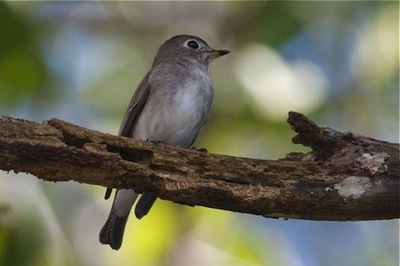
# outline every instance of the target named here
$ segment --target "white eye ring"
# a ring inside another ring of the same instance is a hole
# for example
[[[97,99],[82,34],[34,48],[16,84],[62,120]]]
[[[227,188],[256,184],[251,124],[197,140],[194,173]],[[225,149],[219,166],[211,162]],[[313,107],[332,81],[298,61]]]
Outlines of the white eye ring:
[[[196,50],[200,48],[200,44],[195,40],[192,39],[188,40],[185,44],[185,46]]]

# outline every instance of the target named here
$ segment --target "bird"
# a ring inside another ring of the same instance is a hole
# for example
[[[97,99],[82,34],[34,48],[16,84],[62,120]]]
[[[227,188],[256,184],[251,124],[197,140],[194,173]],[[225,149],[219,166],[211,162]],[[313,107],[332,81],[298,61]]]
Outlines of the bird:
[[[119,135],[147,141],[158,142],[183,148],[190,148],[202,128],[208,119],[214,94],[208,73],[210,64],[213,60],[230,52],[231,51],[211,48],[202,38],[193,35],[182,34],[173,37],[164,42],[159,48],[154,58],[152,66],[138,86],[130,101],[119,130]],[[102,244],[108,244],[112,249],[117,250],[121,247],[126,223],[132,207],[139,195],[132,189],[118,189],[115,194],[113,204],[106,222],[100,231],[99,239]],[[140,219],[147,214],[157,198],[156,192],[144,192],[135,207],[135,216]],[[108,188],[105,196],[106,200],[112,192],[112,188]]]

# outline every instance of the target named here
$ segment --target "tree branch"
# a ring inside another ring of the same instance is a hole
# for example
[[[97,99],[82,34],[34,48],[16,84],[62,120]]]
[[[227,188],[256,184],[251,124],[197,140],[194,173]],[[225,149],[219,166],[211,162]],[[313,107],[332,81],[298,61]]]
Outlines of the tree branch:
[[[311,147],[313,151],[307,154],[293,153],[284,158],[276,161],[251,159],[212,154],[151,143],[102,133],[84,128],[56,119],[41,123],[6,117],[0,118],[0,169],[7,171],[26,172],[48,181],[67,181],[72,180],[83,183],[119,188],[133,188],[139,192],[154,191],[161,198],[191,206],[198,205],[214,208],[273,217],[318,220],[366,220],[399,218],[399,165],[399,145],[349,133],[343,133],[328,127],[320,127],[301,114],[290,111],[288,121],[298,135],[293,138],[293,142]]]

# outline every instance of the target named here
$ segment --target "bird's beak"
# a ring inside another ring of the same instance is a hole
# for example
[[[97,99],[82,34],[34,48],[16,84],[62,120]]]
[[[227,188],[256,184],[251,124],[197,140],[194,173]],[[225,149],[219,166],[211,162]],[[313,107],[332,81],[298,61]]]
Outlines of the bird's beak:
[[[211,50],[206,52],[210,55],[211,58],[215,59],[219,57],[227,54],[231,52],[228,50]]]

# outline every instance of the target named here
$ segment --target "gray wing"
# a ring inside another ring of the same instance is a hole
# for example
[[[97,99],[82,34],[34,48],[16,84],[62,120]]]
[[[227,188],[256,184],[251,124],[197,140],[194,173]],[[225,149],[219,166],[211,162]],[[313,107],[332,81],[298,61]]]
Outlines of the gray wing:
[[[138,86],[133,96],[132,97],[120,127],[119,132],[119,136],[131,137],[133,133],[136,123],[147,101],[151,89],[149,83],[149,71]],[[107,199],[111,196],[112,188],[107,188],[105,195],[105,199]]]
[[[131,137],[133,133],[134,128],[139,117],[147,100],[150,93],[149,78],[149,74],[148,72],[139,85],[131,99],[127,110],[124,117],[119,131],[119,135],[122,136]]]

